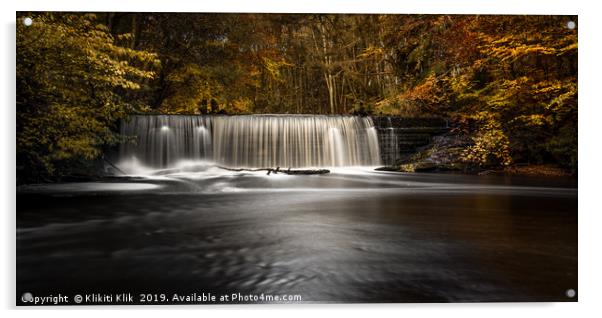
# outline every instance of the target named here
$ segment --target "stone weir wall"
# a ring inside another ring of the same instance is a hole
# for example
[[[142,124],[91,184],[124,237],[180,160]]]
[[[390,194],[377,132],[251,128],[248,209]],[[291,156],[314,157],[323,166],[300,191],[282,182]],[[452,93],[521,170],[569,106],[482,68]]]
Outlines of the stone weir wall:
[[[407,159],[417,152],[421,148],[431,143],[434,136],[445,133],[449,130],[449,120],[442,118],[423,118],[401,117],[379,116],[373,116],[372,119],[377,130],[382,161],[384,165],[390,166],[396,164],[398,161]]]

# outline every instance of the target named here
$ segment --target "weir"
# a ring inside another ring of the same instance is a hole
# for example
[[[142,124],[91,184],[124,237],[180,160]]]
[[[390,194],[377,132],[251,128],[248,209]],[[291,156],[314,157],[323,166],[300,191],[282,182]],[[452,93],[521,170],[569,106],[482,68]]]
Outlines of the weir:
[[[377,130],[371,118],[355,116],[297,115],[241,115],[237,116],[151,115],[135,115],[121,123],[121,133],[132,138],[132,142],[123,143],[120,148],[119,162],[133,160],[142,165],[155,168],[167,168],[183,161],[209,161],[219,165],[236,168],[255,168],[278,167],[289,168],[357,166],[376,166],[382,164]]]

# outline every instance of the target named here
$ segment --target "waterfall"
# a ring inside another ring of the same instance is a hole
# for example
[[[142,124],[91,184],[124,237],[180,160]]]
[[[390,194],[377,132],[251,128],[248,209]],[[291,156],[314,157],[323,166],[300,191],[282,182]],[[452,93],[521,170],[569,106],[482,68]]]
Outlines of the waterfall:
[[[397,132],[393,125],[390,117],[387,117],[387,125],[388,135],[390,146],[389,152],[385,163],[389,165],[393,164],[399,160],[400,156],[399,141]]]
[[[120,150],[120,161],[134,161],[147,167],[160,168],[170,167],[182,161],[209,161],[219,165],[236,168],[257,168],[276,167],[289,168],[348,166],[370,166],[379,165],[381,161],[377,133],[371,118],[352,116],[299,115],[263,115],[211,116],[157,115],[135,115],[121,123],[121,134],[131,140],[122,144]]]

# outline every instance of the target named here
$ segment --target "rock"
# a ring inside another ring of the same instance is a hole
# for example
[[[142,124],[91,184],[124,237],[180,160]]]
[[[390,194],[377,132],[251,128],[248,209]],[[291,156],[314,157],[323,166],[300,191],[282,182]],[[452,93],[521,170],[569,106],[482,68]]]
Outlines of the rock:
[[[398,171],[409,172],[454,171],[468,171],[469,165],[462,160],[462,151],[471,143],[469,136],[446,134],[442,135],[433,137],[433,142],[419,149],[417,153],[399,162],[395,167]]]
[[[400,168],[397,166],[382,166],[384,167],[380,167],[373,169],[376,171],[391,171],[395,172],[400,171]]]
[[[479,171],[478,175],[489,175],[495,173],[495,171],[491,170],[485,170],[480,172]]]

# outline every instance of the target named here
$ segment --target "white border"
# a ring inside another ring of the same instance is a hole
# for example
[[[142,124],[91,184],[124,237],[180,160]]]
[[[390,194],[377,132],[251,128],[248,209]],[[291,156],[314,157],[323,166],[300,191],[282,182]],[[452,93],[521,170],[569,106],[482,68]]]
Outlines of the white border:
[[[369,0],[316,0],[298,1],[274,0],[260,1],[230,0],[208,1],[176,0],[102,0],[98,1],[54,0],[45,1],[21,0],[17,3],[2,4],[2,37],[0,86],[2,99],[0,133],[2,140],[0,204],[2,216],[0,265],[2,275],[0,301],[2,309],[14,309],[15,289],[14,271],[15,267],[15,101],[15,11],[135,11],[158,12],[274,12],[391,13],[506,14],[579,14],[579,163],[579,303],[452,304],[318,305],[189,306],[111,307],[120,309],[119,314],[162,317],[168,314],[165,310],[176,310],[175,314],[206,315],[259,316],[313,316],[321,310],[330,315],[360,317],[378,315],[452,317],[511,317],[516,316],[575,317],[600,315],[599,304],[602,295],[600,273],[602,266],[600,252],[602,217],[598,190],[601,177],[600,124],[602,120],[602,103],[600,98],[602,71],[600,64],[602,58],[600,40],[602,13],[595,1],[577,0],[566,1],[550,0],[399,0],[390,2]],[[55,308],[40,313],[38,308],[29,311],[18,308],[7,313],[12,316],[30,316],[42,314],[52,317],[79,317],[81,307]],[[96,310],[84,313],[93,317],[105,317],[108,307],[88,307]],[[134,313],[134,308],[143,311]]]
[[[306,13],[310,12],[323,13],[405,13],[409,14],[416,13],[431,14],[446,13],[459,14],[463,13],[476,14],[574,14],[580,11],[574,3],[582,1],[536,0],[527,1],[519,0],[494,1],[490,0],[423,0],[373,1],[361,0],[312,0],[298,1],[264,0],[253,1],[243,0],[199,1],[173,0],[160,1],[156,0],[110,0],[83,2],[63,0],[42,2],[33,0],[21,0],[17,7],[23,9],[33,9],[41,11],[123,11],[146,12],[263,12]]]

